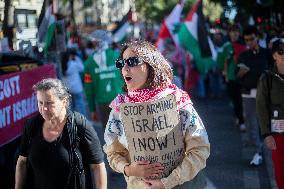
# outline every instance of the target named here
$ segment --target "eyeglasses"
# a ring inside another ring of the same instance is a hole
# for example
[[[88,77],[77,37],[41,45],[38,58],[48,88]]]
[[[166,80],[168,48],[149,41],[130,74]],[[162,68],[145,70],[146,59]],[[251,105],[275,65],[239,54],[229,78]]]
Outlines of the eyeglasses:
[[[121,59],[121,58],[116,60],[116,66],[118,69],[122,69],[126,63],[129,67],[133,67],[143,63],[143,61],[139,61],[141,60],[137,57],[131,57],[127,59]]]
[[[284,49],[278,49],[277,52],[279,55],[283,55],[284,53]]]

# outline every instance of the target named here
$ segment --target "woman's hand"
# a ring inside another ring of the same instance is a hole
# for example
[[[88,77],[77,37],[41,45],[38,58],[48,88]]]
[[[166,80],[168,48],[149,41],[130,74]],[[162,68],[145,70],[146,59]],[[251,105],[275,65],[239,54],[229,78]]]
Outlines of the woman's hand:
[[[138,161],[131,163],[131,164],[124,167],[125,174],[128,176],[131,176],[144,177],[144,178],[152,176],[159,176],[163,171],[164,167],[159,163],[151,163],[150,165],[150,161]]]
[[[21,154],[18,158],[16,166],[15,181],[15,189],[22,189],[25,183],[26,178],[27,174],[27,166],[26,168],[27,161],[27,157],[21,156]]]
[[[90,167],[93,172],[94,178],[95,176],[94,180],[95,178],[96,189],[107,189],[107,174],[106,170],[105,165],[104,163],[101,163],[97,164],[90,164]]]
[[[162,182],[160,181],[162,180],[157,180],[143,179],[145,183],[149,186],[149,189],[166,189]]]
[[[276,144],[274,139],[273,136],[270,135],[270,136],[265,137],[264,142],[268,148],[268,149],[272,150],[276,150]]]

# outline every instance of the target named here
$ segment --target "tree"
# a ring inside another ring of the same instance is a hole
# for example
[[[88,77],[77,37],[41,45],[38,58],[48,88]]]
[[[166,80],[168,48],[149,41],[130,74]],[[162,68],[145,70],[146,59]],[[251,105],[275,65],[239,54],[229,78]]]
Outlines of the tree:
[[[146,20],[145,21],[150,23],[152,22],[161,23],[165,16],[169,14],[174,7],[178,2],[178,0],[151,0],[147,1],[143,0],[135,0],[135,6],[137,11],[140,15],[142,17]],[[186,1],[185,8],[185,10],[188,6],[192,6],[191,5],[194,0],[188,0],[190,1]]]
[[[272,24],[280,25],[284,23],[284,16],[283,12],[284,6],[284,1],[282,0],[248,0],[244,1],[236,0],[210,0],[214,2],[219,2],[224,8],[226,10],[230,11],[230,9],[235,9],[237,10],[237,14],[235,20],[243,25],[246,25],[248,20],[249,16],[253,16],[255,19],[258,17],[262,18],[262,20],[269,20],[267,21],[274,23]],[[229,7],[228,3],[229,1],[230,5]]]
[[[164,18],[171,12],[174,7],[178,2],[178,0],[151,0],[147,1],[143,0],[135,0],[135,3],[136,9],[139,13],[145,20],[147,22],[161,23]],[[204,12],[204,14],[210,17],[214,20],[220,16],[222,12],[222,7],[221,7],[219,2],[217,2],[213,3],[208,0],[204,0],[203,6]],[[185,3],[183,11],[183,15],[186,16],[189,11],[194,3],[197,1],[195,0],[186,0]]]
[[[203,3],[203,12],[205,16],[209,18],[211,22],[217,20],[215,19],[219,19],[223,11],[223,9],[220,3],[216,2],[213,2],[209,0],[204,0]]]

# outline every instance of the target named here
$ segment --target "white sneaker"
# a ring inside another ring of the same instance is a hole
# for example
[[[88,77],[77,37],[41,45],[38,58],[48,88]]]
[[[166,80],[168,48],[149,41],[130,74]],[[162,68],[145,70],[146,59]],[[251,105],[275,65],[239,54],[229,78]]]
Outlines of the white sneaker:
[[[235,118],[235,125],[238,126],[239,124],[239,119],[237,118]]]
[[[245,124],[241,124],[239,127],[239,128],[241,132],[245,132],[246,131],[246,127]]]
[[[260,153],[255,153],[252,160],[251,159],[250,165],[257,166],[261,164],[263,160],[262,155],[258,154]]]

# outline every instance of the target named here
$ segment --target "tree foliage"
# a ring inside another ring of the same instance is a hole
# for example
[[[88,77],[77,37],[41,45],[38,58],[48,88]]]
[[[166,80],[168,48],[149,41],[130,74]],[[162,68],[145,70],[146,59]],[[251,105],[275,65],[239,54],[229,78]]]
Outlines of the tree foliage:
[[[211,21],[215,21],[218,17],[219,19],[222,13],[223,13],[223,9],[220,3],[216,2],[213,2],[208,0],[204,0],[203,3],[203,11],[204,15],[208,17]]]
[[[278,25],[282,20],[282,25],[284,22],[284,16],[283,12],[284,6],[284,1],[282,0],[260,0],[258,1],[259,3],[256,2],[256,0],[247,0],[243,1],[239,0],[230,0],[234,6],[232,7],[228,6],[228,4],[229,0],[211,0],[211,1],[220,3],[224,8],[226,10],[230,10],[230,8],[235,8],[237,11],[236,21],[241,23],[246,24],[247,20],[251,15],[255,18],[259,17],[263,19],[270,20],[278,20]],[[283,19],[279,19],[280,16]]]
[[[154,22],[161,23],[165,16],[169,14],[174,7],[178,2],[178,0],[146,0],[148,1],[142,0],[135,0],[135,4],[137,12],[139,13],[141,17],[143,17],[146,21],[150,22]],[[190,1],[186,1],[185,6],[186,7],[190,6],[192,5],[194,0],[188,0]]]
[[[164,18],[168,15],[170,14],[170,13],[178,2],[178,0],[146,0],[148,1],[142,0],[135,0],[135,4],[137,12],[141,15],[140,16],[144,18],[146,22],[150,22],[161,23]],[[222,11],[222,8],[219,3],[213,2],[215,3],[213,3],[208,0],[204,0],[203,3],[204,14],[207,15],[213,19],[215,19],[219,17]],[[194,3],[197,1],[195,0],[185,0],[185,5],[183,11],[183,15],[186,16],[189,11]]]

